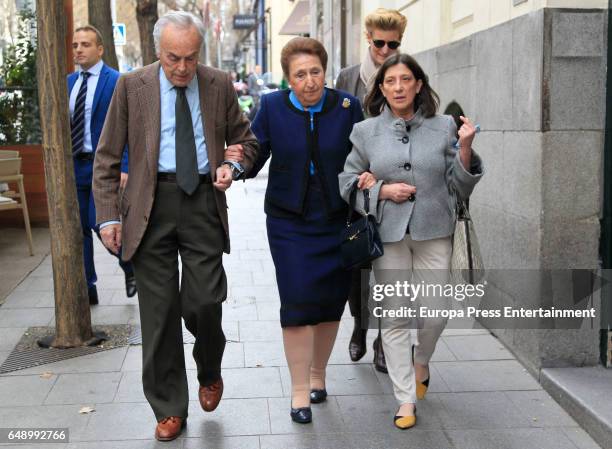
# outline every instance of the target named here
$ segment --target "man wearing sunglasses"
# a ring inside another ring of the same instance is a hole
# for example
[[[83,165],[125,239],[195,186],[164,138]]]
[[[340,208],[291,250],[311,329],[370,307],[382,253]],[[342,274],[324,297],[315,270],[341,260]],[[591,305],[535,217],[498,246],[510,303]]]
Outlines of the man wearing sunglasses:
[[[358,98],[363,106],[365,96],[372,86],[377,70],[390,55],[397,54],[408,19],[396,10],[379,8],[365,18],[365,36],[369,44],[368,51],[362,63],[341,70],[335,84],[336,89],[347,92]],[[366,353],[366,337],[368,325],[368,306],[369,288],[367,274],[362,277],[361,270],[355,269],[352,275],[349,303],[351,313],[354,318],[354,328],[349,345],[349,353],[352,361],[359,361]],[[379,336],[374,342],[374,364],[377,371],[387,372],[379,328]]]
[[[368,51],[362,63],[345,68],[339,73],[335,84],[336,89],[345,91],[359,98],[362,104],[369,87],[369,83],[373,81],[375,72],[390,55],[397,54],[408,19],[398,11],[383,8],[379,8],[375,11],[367,15],[365,21],[365,36],[369,45]]]

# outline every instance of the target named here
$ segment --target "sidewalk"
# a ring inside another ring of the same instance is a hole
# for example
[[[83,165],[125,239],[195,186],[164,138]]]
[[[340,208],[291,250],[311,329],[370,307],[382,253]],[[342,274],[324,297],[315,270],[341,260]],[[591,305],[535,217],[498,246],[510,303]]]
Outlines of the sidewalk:
[[[33,244],[34,255],[30,256],[28,251],[26,235],[23,228],[0,228],[0,305],[9,294],[29,273],[35,269],[50,252],[50,240],[48,228],[32,228]]]
[[[403,432],[394,428],[392,417],[397,408],[388,376],[373,370],[371,343],[376,333],[369,331],[369,353],[358,363],[351,363],[347,350],[353,321],[346,309],[327,375],[328,402],[313,406],[313,424],[304,426],[290,422],[290,381],[283,350],[278,313],[279,303],[273,266],[267,246],[263,201],[266,179],[233,184],[228,196],[233,254],[224,258],[231,292],[224,306],[224,329],[228,340],[223,365],[225,392],[219,408],[213,413],[203,413],[198,404],[195,364],[191,356],[191,345],[185,344],[191,398],[188,425],[181,438],[171,443],[157,443],[153,438],[155,419],[141,391],[141,346],[133,345],[0,375],[0,427],[69,427],[71,444],[19,445],[7,446],[21,449],[35,447],[131,449],[146,448],[300,448],[347,448],[570,449],[595,449],[599,447],[494,337],[484,330],[445,330],[431,364],[431,385],[425,401],[419,402],[417,427]],[[4,361],[28,327],[54,325],[53,293],[50,256],[8,296],[0,311],[0,364]],[[92,308],[93,324],[139,324],[137,300],[126,298],[120,268],[97,242],[96,253],[100,305]],[[88,414],[78,414],[84,405],[96,410]],[[5,282],[0,271],[0,284]]]

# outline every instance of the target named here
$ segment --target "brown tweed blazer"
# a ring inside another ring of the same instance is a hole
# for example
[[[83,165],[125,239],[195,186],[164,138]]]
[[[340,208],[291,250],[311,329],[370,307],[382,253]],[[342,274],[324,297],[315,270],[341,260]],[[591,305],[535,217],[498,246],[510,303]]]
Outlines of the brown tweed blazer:
[[[160,143],[160,122],[161,118],[159,74],[160,64],[156,63],[123,75],[118,80],[96,152],[93,176],[93,187],[97,223],[120,219],[122,223],[122,258],[128,261],[135,253],[146,230],[155,195]],[[216,168],[222,164],[226,145],[243,144],[245,160],[242,164],[246,172],[250,170],[258,149],[257,140],[250,130],[250,123],[241,112],[229,73],[198,64],[197,72],[204,131],[211,174],[214,180]],[[215,198],[226,238],[224,243],[225,253],[230,251],[226,198],[224,193],[215,189]],[[126,143],[129,151],[129,180],[123,196],[119,194],[120,166],[121,157]]]

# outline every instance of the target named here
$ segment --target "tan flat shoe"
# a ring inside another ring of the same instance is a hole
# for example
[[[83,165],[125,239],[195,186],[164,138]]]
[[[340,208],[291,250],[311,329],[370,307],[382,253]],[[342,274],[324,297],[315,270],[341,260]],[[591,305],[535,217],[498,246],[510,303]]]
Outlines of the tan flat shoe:
[[[414,426],[415,426],[416,422],[416,407],[415,407],[413,415],[405,416],[397,416],[399,415],[394,416],[394,425],[398,428],[402,430],[405,430]]]
[[[428,378],[422,382],[416,381],[416,391],[417,399],[422,401],[425,397],[426,393],[428,389],[429,382],[429,378]]]

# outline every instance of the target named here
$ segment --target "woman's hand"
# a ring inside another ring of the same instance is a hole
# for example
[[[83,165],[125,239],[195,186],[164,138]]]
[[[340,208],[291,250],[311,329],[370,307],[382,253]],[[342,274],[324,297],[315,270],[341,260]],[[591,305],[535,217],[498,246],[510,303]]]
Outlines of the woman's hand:
[[[393,183],[391,184],[383,184],[380,190],[379,199],[383,200],[387,199],[392,201],[396,203],[402,203],[408,200],[412,196],[416,193],[416,187],[412,185],[404,183]]]
[[[372,188],[376,183],[377,181],[373,174],[369,172],[363,172],[358,178],[358,183],[357,185],[358,189],[363,190]]]
[[[459,145],[462,151],[471,151],[472,145],[476,132],[476,128],[468,118],[460,115],[460,119],[463,121],[463,125],[459,128],[458,132],[459,140]]]
[[[460,118],[463,122],[463,124],[460,128],[458,132],[459,137],[460,157],[461,163],[465,169],[469,172],[471,171],[471,166],[472,144],[474,137],[477,132],[476,128],[469,119],[461,115]]]
[[[235,144],[227,147],[224,154],[224,160],[229,160],[240,163],[244,162],[244,150],[241,144]]]

